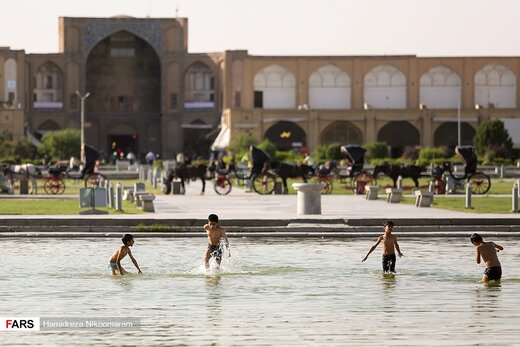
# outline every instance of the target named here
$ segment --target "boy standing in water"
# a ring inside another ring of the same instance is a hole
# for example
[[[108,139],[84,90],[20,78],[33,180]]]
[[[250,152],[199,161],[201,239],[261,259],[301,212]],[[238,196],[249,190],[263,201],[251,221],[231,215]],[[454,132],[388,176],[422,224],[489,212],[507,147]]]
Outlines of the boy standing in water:
[[[384,234],[379,237],[376,242],[371,248],[366,256],[362,260],[363,263],[368,257],[382,241],[383,245],[383,253],[382,264],[384,272],[390,272],[395,273],[395,266],[396,260],[395,249],[400,258],[403,256],[398,245],[396,236],[392,235],[392,231],[394,224],[392,221],[386,221],[384,228]]]
[[[123,275],[128,272],[123,268],[121,264],[121,260],[128,254],[131,260],[137,269],[139,274],[143,274],[139,267],[137,262],[133,256],[131,252],[130,247],[134,245],[135,242],[133,236],[130,234],[125,234],[123,238],[122,237],[123,246],[116,250],[109,260],[109,267],[112,271],[112,275],[116,275],[118,270],[121,275]]]
[[[208,238],[208,244],[206,252],[204,257],[205,265],[206,269],[209,269],[209,261],[212,255],[215,259],[218,267],[220,266],[222,258],[222,247],[220,244],[221,239],[224,239],[227,247],[229,246],[229,242],[227,236],[223,230],[218,223],[218,216],[215,214],[210,214],[208,218],[208,223],[204,225],[204,230],[206,231]]]
[[[482,237],[478,233],[473,233],[470,238],[472,243],[476,249],[476,261],[479,265],[482,258],[485,263],[485,269],[484,274],[481,279],[484,283],[492,280],[500,281],[502,273],[501,264],[498,258],[497,252],[504,249],[499,245],[492,242],[484,242]]]

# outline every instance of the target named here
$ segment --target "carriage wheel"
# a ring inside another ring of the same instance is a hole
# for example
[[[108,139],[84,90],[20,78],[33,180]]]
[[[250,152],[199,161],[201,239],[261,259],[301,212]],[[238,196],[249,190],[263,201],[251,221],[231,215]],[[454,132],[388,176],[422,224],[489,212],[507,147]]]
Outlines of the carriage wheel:
[[[85,187],[100,187],[102,183],[102,182],[107,180],[107,178],[105,175],[98,173],[91,173],[93,174],[89,174],[85,180]]]
[[[222,177],[224,178],[218,178],[215,180],[214,187],[215,192],[219,195],[225,195],[229,194],[232,188],[232,185],[228,178]]]
[[[65,190],[65,184],[62,178],[50,178],[45,181],[44,186],[44,190],[46,194],[59,195],[63,194]]]
[[[364,171],[354,176],[351,182],[352,186],[351,186],[354,191],[355,194],[364,194],[365,192],[365,186],[368,185],[374,185],[377,183],[376,180],[370,173]]]
[[[477,194],[484,194],[488,192],[491,186],[491,184],[490,177],[480,172],[476,172],[476,173],[470,176],[468,180],[468,183],[470,186],[472,193]]]
[[[327,177],[317,177],[313,179],[312,180],[313,183],[318,183],[322,184],[323,188],[322,186],[321,194],[331,194],[333,189],[333,185],[332,180],[331,180]]]
[[[264,173],[266,174],[261,174],[255,175],[255,176],[252,181],[253,185],[253,189],[259,194],[271,194],[274,190],[276,181],[275,176],[269,173]]]
[[[445,194],[446,190],[446,185],[442,177],[433,177],[432,182],[433,180],[434,186],[434,190],[435,194]]]

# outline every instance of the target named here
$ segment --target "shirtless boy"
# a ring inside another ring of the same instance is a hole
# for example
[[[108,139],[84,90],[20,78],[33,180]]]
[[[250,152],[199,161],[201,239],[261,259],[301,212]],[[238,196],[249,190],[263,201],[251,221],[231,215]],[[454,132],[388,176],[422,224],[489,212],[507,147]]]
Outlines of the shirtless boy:
[[[482,259],[485,263],[485,269],[484,274],[481,279],[484,283],[492,280],[500,281],[502,274],[501,264],[498,258],[497,252],[503,250],[503,247],[493,242],[484,242],[480,234],[475,233],[471,235],[471,243],[475,246],[476,250],[476,261],[479,265]]]
[[[139,274],[143,274],[139,267],[137,262],[133,256],[131,252],[130,247],[134,245],[134,237],[130,234],[125,234],[123,238],[122,237],[123,246],[117,249],[111,257],[109,261],[109,267],[112,271],[112,275],[116,275],[118,271],[122,275],[128,272],[121,266],[121,260],[128,254],[135,267],[137,268]]]
[[[230,244],[229,243],[227,236],[223,230],[218,223],[218,216],[215,214],[210,214],[208,218],[208,223],[204,225],[204,230],[206,231],[208,238],[208,245],[204,257],[205,265],[206,269],[209,269],[209,261],[212,256],[215,258],[218,267],[220,266],[222,258],[222,247],[220,244],[221,239],[225,239],[226,247]]]
[[[392,221],[386,221],[384,228],[384,234],[378,237],[377,241],[371,248],[366,256],[362,260],[363,263],[382,241],[383,247],[383,253],[382,264],[384,273],[389,272],[395,273],[395,269],[396,257],[395,252],[396,250],[399,257],[403,256],[398,245],[396,236],[392,235],[392,231],[394,224]]]

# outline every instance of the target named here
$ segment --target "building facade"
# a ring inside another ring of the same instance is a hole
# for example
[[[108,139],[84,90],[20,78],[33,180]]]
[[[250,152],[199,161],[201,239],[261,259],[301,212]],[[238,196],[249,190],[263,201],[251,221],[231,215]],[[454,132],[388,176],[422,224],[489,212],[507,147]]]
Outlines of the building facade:
[[[520,70],[520,57],[441,57],[387,56],[254,56],[245,51],[227,51],[219,53],[188,53],[188,20],[184,18],[135,18],[118,16],[110,18],[60,18],[60,51],[52,54],[27,54],[23,51],[0,48],[0,129],[10,129],[18,139],[32,132],[42,133],[65,128],[80,128],[81,97],[85,97],[85,142],[98,148],[109,156],[115,152],[122,154],[131,151],[143,157],[149,150],[171,159],[177,153],[207,156],[212,142],[214,148],[223,148],[238,134],[249,134],[261,139],[270,138],[281,150],[306,146],[310,151],[317,146],[338,142],[344,144],[361,144],[376,141],[387,141],[396,157],[407,146],[455,146],[458,141],[458,126],[460,122],[462,144],[470,144],[480,123],[490,118],[501,118],[510,130],[518,127],[520,120],[518,77]],[[512,133],[515,145],[520,146],[519,134]]]

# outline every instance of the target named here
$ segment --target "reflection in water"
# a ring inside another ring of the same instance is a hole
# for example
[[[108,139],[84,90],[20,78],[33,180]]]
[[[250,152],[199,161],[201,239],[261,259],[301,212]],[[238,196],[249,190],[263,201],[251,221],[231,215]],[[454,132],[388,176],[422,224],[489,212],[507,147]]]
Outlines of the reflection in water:
[[[220,286],[221,278],[221,274],[217,274],[212,276],[206,276],[205,280],[207,292],[206,315],[207,319],[207,323],[212,325],[215,327],[220,326],[221,320],[221,303],[222,287]]]

